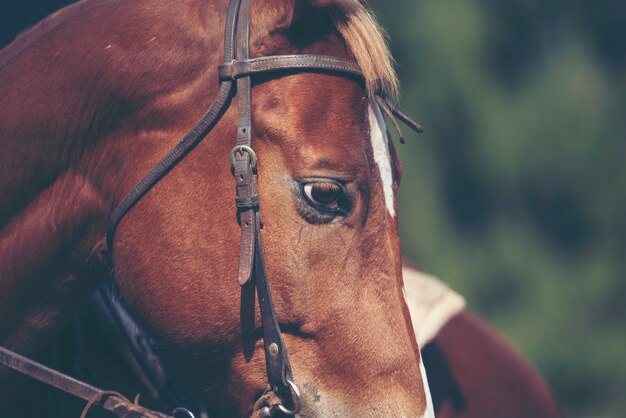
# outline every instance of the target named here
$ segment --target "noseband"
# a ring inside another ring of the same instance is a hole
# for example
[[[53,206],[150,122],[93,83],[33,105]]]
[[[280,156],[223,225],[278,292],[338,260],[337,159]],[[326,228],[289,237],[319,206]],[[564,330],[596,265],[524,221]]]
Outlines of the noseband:
[[[301,72],[314,72],[331,74],[363,81],[363,77],[357,64],[341,58],[319,55],[284,55],[249,58],[249,16],[251,0],[231,0],[226,19],[224,39],[224,62],[218,66],[219,90],[209,109],[191,130],[131,191],[113,212],[107,226],[106,242],[111,256],[117,227],[126,214],[210,132],[228,108],[232,99],[237,97],[237,142],[230,155],[235,182],[236,195],[235,200],[241,232],[239,265],[237,279],[241,287],[256,288],[261,316],[268,388],[254,408],[254,418],[270,417],[280,413],[292,416],[300,411],[300,393],[293,379],[286,346],[277,319],[266,274],[260,235],[261,223],[259,209],[257,157],[252,147],[251,77],[260,73]],[[75,390],[76,380],[49,369],[42,374],[40,365],[0,347],[0,364],[6,365],[82,398],[92,401],[94,397],[102,397],[109,393],[95,388]],[[421,127],[395,108],[381,95],[373,99],[390,118],[403,141],[403,136],[394,117],[398,118],[420,133]],[[184,408],[176,408],[173,413],[177,417],[181,416],[194,417],[193,413]],[[114,403],[109,399],[99,404],[122,417],[128,416],[106,405]],[[113,394],[110,398],[128,407],[125,398]],[[165,416],[144,409],[144,416]],[[130,322],[131,318],[117,316],[119,322]],[[114,310],[123,309],[114,305]],[[56,383],[52,384],[49,375]]]

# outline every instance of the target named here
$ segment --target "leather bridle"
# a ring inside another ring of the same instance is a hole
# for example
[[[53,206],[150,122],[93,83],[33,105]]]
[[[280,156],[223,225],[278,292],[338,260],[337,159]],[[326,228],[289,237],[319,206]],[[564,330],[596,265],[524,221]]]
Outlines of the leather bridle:
[[[131,191],[113,212],[107,226],[106,240],[110,254],[113,253],[114,238],[117,227],[126,214],[210,132],[228,108],[232,99],[237,97],[237,142],[230,155],[236,186],[236,204],[241,231],[240,254],[237,280],[242,287],[256,287],[261,317],[268,387],[262,401],[255,405],[255,417],[269,417],[277,414],[296,415],[300,408],[300,393],[293,379],[286,346],[277,319],[266,274],[260,234],[261,224],[259,209],[257,157],[252,147],[253,129],[251,102],[252,76],[260,73],[299,72],[316,72],[332,74],[362,81],[363,77],[357,64],[341,58],[319,55],[284,55],[249,58],[249,16],[251,0],[231,0],[226,19],[224,39],[224,61],[218,68],[219,90],[209,109],[191,130]],[[103,407],[121,417],[139,416],[154,417],[165,417],[165,415],[139,407],[118,394],[100,390],[36,363],[0,346],[0,363]],[[373,99],[390,118],[403,141],[395,116],[420,133],[421,127],[396,109],[381,95]],[[187,416],[195,416],[189,410],[183,409]]]
[[[218,67],[220,83],[218,95],[205,115],[192,131],[134,188],[113,213],[108,225],[107,242],[111,250],[116,227],[122,219],[142,197],[190,151],[215,125],[224,113],[233,97],[237,96],[237,142],[230,155],[236,184],[236,203],[241,231],[238,283],[243,286],[251,281],[256,288],[261,316],[267,376],[270,389],[282,398],[289,398],[292,391],[298,395],[298,389],[293,383],[287,350],[277,319],[266,274],[261,242],[257,170],[257,158],[252,146],[253,127],[252,122],[251,95],[253,74],[293,70],[316,71],[360,78],[360,70],[356,64],[340,58],[315,55],[291,55],[273,56],[249,59],[249,16],[251,0],[231,0],[226,21],[224,49],[224,63]],[[288,415],[295,415],[299,409],[299,400],[295,399],[293,409],[288,409],[281,403],[275,408]]]

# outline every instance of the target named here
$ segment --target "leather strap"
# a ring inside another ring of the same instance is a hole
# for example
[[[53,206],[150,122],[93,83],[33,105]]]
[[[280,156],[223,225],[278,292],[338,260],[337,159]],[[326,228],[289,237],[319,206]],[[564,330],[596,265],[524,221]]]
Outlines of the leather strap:
[[[85,325],[105,335],[110,350],[125,360],[135,376],[141,381],[146,392],[160,403],[159,409],[170,411],[183,407],[192,412],[198,417],[207,416],[205,405],[183,377],[186,365],[171,356],[165,356],[158,350],[158,346],[146,331],[130,314],[119,297],[114,295],[119,293],[114,281],[102,283],[93,297],[90,305],[75,322],[74,333],[77,342],[75,348],[77,357],[85,369],[87,376],[93,376],[94,368],[97,375],[100,365],[89,362],[83,352]]]
[[[234,162],[233,170],[236,182],[236,203],[238,203],[238,214],[241,232],[240,249],[240,259],[238,273],[238,281],[242,286],[249,281],[252,275],[256,236],[258,205],[251,204],[247,207],[240,207],[241,203],[246,201],[258,203],[258,184],[255,169],[252,165],[252,124],[251,101],[251,76],[244,76],[236,80],[237,86],[237,111],[238,117],[237,146],[240,151],[233,151],[232,155]],[[242,0],[237,23],[237,30],[236,59],[245,60],[249,55],[249,20],[250,0]],[[243,148],[250,151],[242,152]]]
[[[353,76],[362,79],[362,74],[359,68],[355,63],[339,58],[320,55],[282,55],[278,56],[270,56],[248,59],[239,59],[219,65],[218,69],[218,73],[220,81],[237,79],[255,74],[274,72],[295,70],[299,72],[314,71],[319,72],[340,73],[347,76]]]
[[[260,236],[257,228],[257,234],[255,254],[255,285],[256,285],[262,324],[267,375],[268,381],[273,389],[278,391],[283,399],[291,399],[289,387],[287,380],[292,380],[291,367],[289,361],[287,348],[280,329],[275,310],[267,277]]]
[[[117,227],[126,214],[135,206],[137,202],[169,172],[203,139],[218,122],[228,107],[232,98],[233,80],[222,80],[220,84],[218,93],[207,111],[190,131],[131,191],[116,208],[112,214],[107,225],[106,242],[112,255],[114,235]],[[234,58],[234,53],[236,22],[241,0],[230,0],[225,26],[224,39],[224,62],[231,62]]]
[[[150,418],[172,418],[171,416],[150,410],[133,403],[118,393],[100,389],[61,373],[0,346],[0,364],[8,367],[46,384],[54,387],[64,392],[71,394],[88,402],[88,407],[95,404],[113,413],[120,418],[135,418],[139,417]]]
[[[238,209],[241,229],[241,247],[238,282],[243,285],[253,276],[257,291],[261,315],[268,382],[272,388],[283,391],[290,399],[289,388],[286,380],[291,378],[287,352],[281,333],[272,300],[263,257],[260,235],[261,224],[258,205]],[[252,163],[253,152],[252,144],[251,75],[245,75],[237,78],[237,102],[238,120],[237,149],[246,149],[248,152],[234,152],[234,173],[236,181],[236,195],[240,202],[245,198],[258,201],[258,178]],[[236,58],[244,63],[249,57],[249,22],[250,0],[242,0],[237,23],[237,47]]]
[[[282,399],[289,400],[293,389],[297,399],[288,415],[295,415],[299,409],[299,392],[292,380],[286,345],[280,330],[272,300],[263,257],[260,233],[262,224],[260,218],[256,158],[252,146],[251,76],[262,73],[296,71],[324,72],[362,80],[363,76],[355,63],[340,58],[317,55],[290,55],[249,58],[249,13],[251,0],[230,0],[224,31],[224,63],[217,68],[220,82],[218,93],[207,111],[191,130],[131,191],[114,210],[107,225],[106,240],[112,262],[114,237],[117,226],[128,212],[203,139],[218,122],[229,106],[234,94],[234,86],[236,81],[237,111],[238,115],[237,146],[231,154],[236,182],[236,201],[241,227],[240,261],[237,280],[243,285],[253,279],[257,290],[262,323],[267,374],[271,392],[278,394]],[[122,417],[133,417],[172,418],[165,415],[142,408],[110,392],[98,389],[27,359],[0,346],[0,363],[90,402],[98,404]],[[394,123],[403,141],[402,134],[394,117],[398,118],[420,133],[421,127],[395,108],[388,100],[379,97],[378,102]],[[159,359],[152,358],[148,363],[157,364]],[[281,404],[276,404],[279,410],[286,411]],[[151,378],[158,387],[158,378]]]
[[[404,145],[405,141],[404,136],[396,117],[398,118],[413,130],[417,133],[423,133],[423,129],[422,126],[400,111],[386,98],[379,96],[378,95],[375,99],[376,104],[384,111],[387,116],[392,123],[399,137],[400,142]]]

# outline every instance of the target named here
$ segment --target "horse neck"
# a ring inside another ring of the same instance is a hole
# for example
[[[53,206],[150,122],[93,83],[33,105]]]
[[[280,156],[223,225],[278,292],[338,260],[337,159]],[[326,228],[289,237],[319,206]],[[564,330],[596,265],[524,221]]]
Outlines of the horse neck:
[[[89,147],[82,146],[80,140],[89,134],[83,120],[84,110],[74,104],[77,100],[73,95],[67,74],[51,65],[45,77],[34,70],[41,62],[37,51],[33,51],[33,61],[22,58],[31,51],[25,51],[1,68],[0,103],[0,193],[3,197],[0,207],[0,292],[0,344],[29,355],[35,355],[57,331],[94,286],[97,278],[86,262],[103,230],[107,204],[105,200],[85,168],[87,160],[97,161]],[[12,378],[0,372],[0,386],[14,388],[3,380]],[[0,405],[5,397],[12,398],[10,393],[0,396]]]
[[[222,35],[215,24],[215,35],[197,30],[198,16],[189,16],[190,4],[168,7],[169,13],[145,12],[140,4],[127,5],[119,11],[114,4],[96,4],[87,2],[66,9],[36,26],[0,52],[1,99],[0,124],[2,135],[0,139],[0,192],[4,198],[0,210],[0,228],[5,228],[24,210],[47,191],[77,182],[88,185],[109,209],[128,188],[124,181],[116,181],[118,174],[137,180],[194,121],[202,112],[204,103],[213,95],[216,82],[206,66],[216,67],[219,60],[217,47]],[[55,209],[78,201],[80,194],[66,202],[64,193],[48,192],[45,198]],[[147,162],[135,176],[135,168],[125,163],[122,157],[136,157],[131,165],[137,165],[143,154]],[[172,138],[157,145],[148,142],[156,136]],[[191,113],[188,105],[193,98],[203,98],[195,103]],[[103,39],[102,33],[117,34]],[[182,120],[179,127],[172,124],[176,120]],[[141,13],[154,13],[141,19]],[[101,20],[102,14],[111,18],[106,21]],[[186,89],[197,93],[180,92]]]
[[[210,34],[198,29],[199,20],[188,16],[189,4],[167,4],[167,12],[142,8],[141,2],[126,3],[124,8],[117,9],[114,2],[104,2],[93,8],[87,2],[59,15],[61,23],[49,19],[0,53],[0,164],[0,272],[0,344],[31,354],[52,335],[97,283],[96,273],[88,262],[104,236],[106,221],[113,207],[123,196],[197,120],[214,94],[216,80],[208,69],[217,67],[221,28]],[[108,32],[125,33],[126,37],[100,39]],[[145,19],[133,21],[138,13],[155,13]]]

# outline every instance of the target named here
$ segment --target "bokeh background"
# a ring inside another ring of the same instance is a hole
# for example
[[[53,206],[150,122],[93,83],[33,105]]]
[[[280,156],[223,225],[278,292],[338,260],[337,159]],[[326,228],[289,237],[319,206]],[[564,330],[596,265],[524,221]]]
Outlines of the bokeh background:
[[[384,26],[388,29],[403,86],[402,107],[425,125],[426,133],[399,147],[405,170],[399,199],[402,239],[405,253],[425,270],[441,278],[467,298],[469,306],[497,328],[540,369],[554,391],[568,417],[626,417],[626,45],[626,2],[617,0],[411,0],[375,1],[373,5]],[[8,43],[19,31],[72,0],[30,0],[0,2],[0,45]]]
[[[405,253],[427,271],[438,276],[466,297],[470,308],[488,320],[541,370],[568,417],[626,417],[626,2],[599,0],[401,0],[373,2],[374,9],[388,30],[402,83],[402,108],[423,123],[426,132],[398,146],[405,169],[399,200],[402,241]]]

